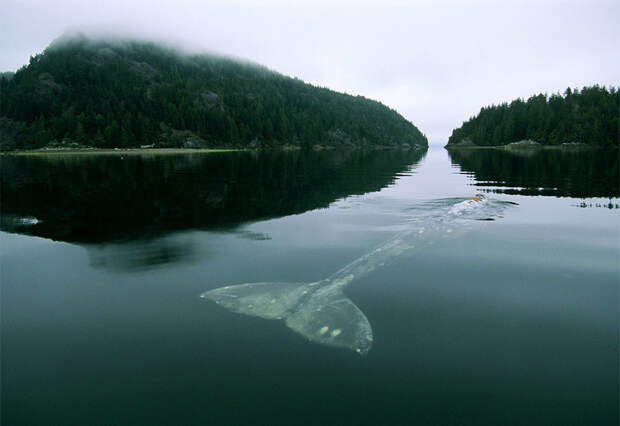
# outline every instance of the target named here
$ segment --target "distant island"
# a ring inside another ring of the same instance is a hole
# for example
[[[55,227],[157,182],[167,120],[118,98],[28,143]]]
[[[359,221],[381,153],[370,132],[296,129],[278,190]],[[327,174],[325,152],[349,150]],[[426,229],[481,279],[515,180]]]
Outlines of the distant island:
[[[487,147],[524,148],[551,147],[616,147],[620,145],[619,129],[620,105],[620,93],[616,87],[608,88],[596,86],[584,87],[581,91],[566,89],[563,95],[555,94],[550,96],[539,94],[531,97],[526,101],[519,99],[496,106],[483,107],[477,116],[471,118],[460,127],[454,130],[445,148]]]
[[[353,96],[310,85],[298,79],[285,76],[259,65],[212,54],[192,54],[151,42],[132,40],[101,40],[79,35],[58,39],[41,53],[31,57],[29,64],[14,73],[0,72],[0,151],[47,148],[279,148],[300,149],[332,147],[428,147],[427,139],[420,130],[395,111],[380,103],[360,96]]]

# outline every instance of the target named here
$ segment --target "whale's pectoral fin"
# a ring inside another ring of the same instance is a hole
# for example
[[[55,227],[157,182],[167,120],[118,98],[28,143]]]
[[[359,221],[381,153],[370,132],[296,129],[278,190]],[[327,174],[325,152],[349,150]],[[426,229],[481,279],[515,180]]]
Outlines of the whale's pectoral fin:
[[[373,337],[371,325],[362,311],[344,294],[338,289],[321,289],[314,294],[287,317],[285,321],[287,326],[313,342],[331,346],[348,348],[362,354],[366,354],[371,348]]]
[[[304,288],[309,284],[306,283],[265,282],[267,283],[252,283],[222,287],[202,293],[201,297],[211,300],[220,305],[234,312],[269,319],[282,319],[298,304],[300,300],[307,292]]]

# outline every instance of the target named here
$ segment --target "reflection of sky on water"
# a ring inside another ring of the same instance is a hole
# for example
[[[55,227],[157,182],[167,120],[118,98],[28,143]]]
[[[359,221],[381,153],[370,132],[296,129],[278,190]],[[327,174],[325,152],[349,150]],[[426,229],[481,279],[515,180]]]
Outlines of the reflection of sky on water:
[[[374,348],[365,356],[311,344],[275,322],[236,315],[198,298],[204,291],[226,285],[260,281],[298,282],[323,279],[412,224],[411,220],[437,205],[436,200],[475,194],[474,179],[449,162],[446,152],[432,149],[419,165],[379,191],[338,197],[327,207],[210,230],[186,230],[130,241],[79,245],[13,233],[1,233],[2,272],[3,415],[9,424],[86,424],[94,416],[106,425],[125,418],[128,424],[293,424],[300,419],[326,425],[335,418],[362,424],[434,424],[617,424],[617,390],[618,210],[575,207],[581,199],[500,194],[495,197],[520,203],[494,222],[461,221],[448,238],[440,238],[413,255],[405,255],[349,285],[345,292],[373,323]]]

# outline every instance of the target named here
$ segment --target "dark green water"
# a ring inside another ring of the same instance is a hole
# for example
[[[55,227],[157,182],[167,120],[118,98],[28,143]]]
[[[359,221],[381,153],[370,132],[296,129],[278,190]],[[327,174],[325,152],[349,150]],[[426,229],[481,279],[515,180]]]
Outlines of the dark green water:
[[[426,154],[391,152],[310,154],[218,154],[189,156],[2,158],[1,315],[2,425],[292,425],[296,424],[443,425],[616,425],[618,421],[618,327],[620,228],[618,151],[585,156],[545,152],[529,157],[494,151],[474,152],[475,158],[433,149]],[[315,281],[326,277],[427,214],[434,200],[470,196],[477,192],[518,204],[494,221],[456,222],[449,238],[439,235],[421,250],[412,250],[353,282],[344,290],[372,323],[375,344],[366,356],[309,342],[279,323],[232,313],[198,297],[204,291],[225,285],[259,281]]]

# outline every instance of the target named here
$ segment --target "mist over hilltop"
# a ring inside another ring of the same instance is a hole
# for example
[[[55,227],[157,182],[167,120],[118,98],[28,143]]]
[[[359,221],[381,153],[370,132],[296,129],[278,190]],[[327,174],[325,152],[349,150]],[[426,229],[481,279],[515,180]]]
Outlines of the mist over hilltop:
[[[427,146],[427,139],[417,128],[395,111],[378,102],[359,96],[353,96],[310,85],[253,63],[211,53],[194,53],[165,44],[142,40],[110,36],[96,38],[82,34],[70,34],[57,39],[41,54],[33,56],[28,64],[9,77],[0,79],[3,96],[0,102],[0,129],[3,150],[40,148],[44,146],[70,143],[101,148],[124,148],[151,145],[159,147],[299,147],[368,147]]]

